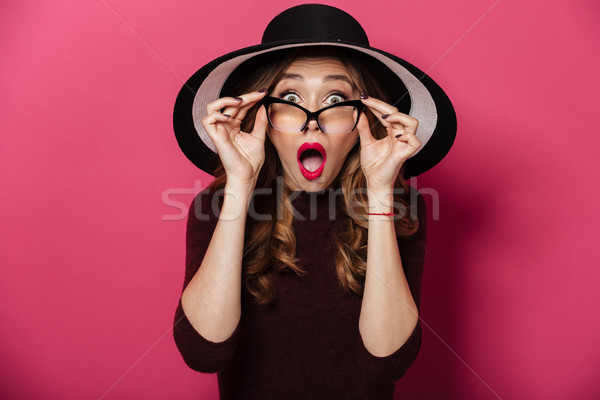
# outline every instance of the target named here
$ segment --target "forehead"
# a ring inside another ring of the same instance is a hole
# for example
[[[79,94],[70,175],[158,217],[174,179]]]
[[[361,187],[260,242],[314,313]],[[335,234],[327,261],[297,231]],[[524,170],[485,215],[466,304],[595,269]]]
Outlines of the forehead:
[[[321,86],[321,85],[336,84],[348,85],[350,90],[354,90],[358,87],[357,83],[342,61],[334,57],[297,57],[285,70],[277,83],[296,81],[305,84]]]
[[[344,65],[339,59],[331,57],[301,57],[294,60],[285,71],[286,74],[296,74],[310,77],[315,76],[342,75],[350,77],[346,67]]]

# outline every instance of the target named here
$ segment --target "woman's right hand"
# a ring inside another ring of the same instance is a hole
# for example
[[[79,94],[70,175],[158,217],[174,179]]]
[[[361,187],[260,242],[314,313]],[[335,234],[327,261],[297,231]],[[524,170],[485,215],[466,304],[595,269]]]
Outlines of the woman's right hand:
[[[227,186],[253,190],[260,170],[264,162],[265,156],[264,146],[267,124],[266,110],[262,107],[257,111],[253,131],[248,133],[241,131],[240,126],[249,109],[266,95],[266,91],[260,92],[256,91],[236,98],[226,97],[215,100],[207,105],[208,115],[202,120],[202,124],[216,147],[217,151],[227,175]]]

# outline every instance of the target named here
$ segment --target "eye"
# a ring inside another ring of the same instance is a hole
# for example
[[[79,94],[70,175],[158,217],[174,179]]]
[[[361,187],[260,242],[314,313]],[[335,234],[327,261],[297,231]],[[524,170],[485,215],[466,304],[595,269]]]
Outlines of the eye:
[[[300,97],[296,94],[293,93],[289,93],[282,96],[283,101],[284,100],[293,103],[297,103],[300,101]]]
[[[341,94],[332,94],[326,98],[326,103],[330,104],[331,105],[337,104],[346,100],[345,96]]]

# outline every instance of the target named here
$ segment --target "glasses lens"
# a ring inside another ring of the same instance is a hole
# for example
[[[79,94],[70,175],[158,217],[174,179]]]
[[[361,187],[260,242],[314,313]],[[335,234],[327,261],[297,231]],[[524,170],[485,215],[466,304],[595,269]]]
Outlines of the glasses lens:
[[[358,110],[353,106],[339,106],[326,110],[319,115],[319,122],[325,133],[332,134],[345,134],[350,132],[353,130],[358,118]]]
[[[281,103],[274,103],[269,106],[268,114],[271,125],[274,129],[285,132],[300,132],[306,120],[306,114],[300,109],[292,105]]]

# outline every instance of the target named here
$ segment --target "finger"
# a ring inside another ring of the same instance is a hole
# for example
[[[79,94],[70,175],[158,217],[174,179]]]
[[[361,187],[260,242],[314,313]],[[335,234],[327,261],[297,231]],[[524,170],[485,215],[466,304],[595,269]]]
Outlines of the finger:
[[[397,112],[392,114],[384,114],[379,117],[379,119],[383,126],[386,127],[388,136],[393,138],[397,138],[401,136],[401,135],[410,134],[414,135],[416,132],[418,124],[418,120],[400,112]]]
[[[397,130],[402,130],[407,126],[414,126],[414,130],[410,131],[416,131],[416,126],[419,121],[413,118],[408,115],[398,111],[397,108],[373,97],[369,97],[366,99],[361,99],[362,103],[368,106],[370,110],[386,128],[391,128]],[[396,121],[396,124],[392,123]]]
[[[392,114],[386,115],[382,115],[381,118],[390,126],[394,129],[402,130],[403,132],[414,134],[416,132],[419,122],[418,120],[408,115],[398,112]]]
[[[235,118],[238,113],[238,111],[243,101],[242,97],[234,97],[236,98],[232,98],[236,101],[233,105],[229,105],[221,109],[221,113],[228,116],[232,118]]]
[[[369,145],[377,141],[373,137],[370,128],[370,124],[367,117],[364,113],[361,113],[359,120],[357,124],[357,129],[360,137],[361,147]]]
[[[399,161],[405,160],[411,157],[421,146],[420,140],[413,135],[402,135],[395,144],[393,148],[392,154],[394,154],[394,158]]]
[[[217,111],[217,112],[229,106],[234,106],[238,105],[240,101],[235,98],[231,97],[224,97],[213,101],[207,104],[207,114]]]
[[[415,151],[421,147],[421,141],[414,135],[403,135],[402,141],[404,141],[412,148],[414,148],[414,152]]]
[[[381,123],[387,130],[389,136],[393,136],[392,132],[389,130],[394,129],[396,130],[404,128],[398,125],[394,126],[386,119],[393,113],[398,113],[397,109],[390,106],[385,108],[381,107],[376,108],[374,104],[367,104],[363,98],[363,101],[368,107],[371,113],[375,116],[379,123]],[[380,103],[387,104],[382,102]]]
[[[216,124],[222,122],[226,122],[230,120],[230,116],[221,113],[217,111],[214,111],[210,113],[204,118],[203,118],[201,122],[205,129],[209,130],[210,129],[214,129]]]
[[[256,114],[254,126],[253,130],[251,134],[262,142],[264,143],[266,134],[267,124],[267,117],[265,107],[261,106]]]
[[[206,131],[213,142],[226,140],[228,136],[228,130],[222,128],[222,123],[226,123],[231,119],[217,111],[213,111],[208,115],[204,118],[203,118],[201,122]]]
[[[381,100],[371,97],[364,99],[360,100],[375,113],[378,117],[382,115],[395,113],[399,111],[397,108]]]
[[[254,105],[265,97],[268,91],[256,91],[254,92],[248,93],[235,98],[236,99],[240,99],[237,104],[226,108],[223,112],[229,115],[233,118],[242,121],[245,117],[249,109],[253,107]]]

